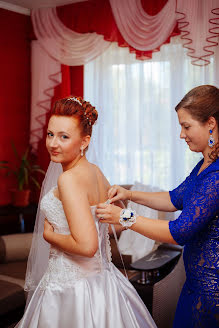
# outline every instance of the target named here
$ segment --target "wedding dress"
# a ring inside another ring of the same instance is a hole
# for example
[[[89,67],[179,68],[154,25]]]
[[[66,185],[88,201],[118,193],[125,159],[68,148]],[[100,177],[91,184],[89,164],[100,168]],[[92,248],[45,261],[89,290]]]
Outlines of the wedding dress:
[[[51,246],[49,256],[49,260],[47,269],[36,289],[27,307],[23,317],[16,327],[23,328],[113,328],[137,328],[156,327],[156,326],[150,314],[134,288],[130,283],[111,262],[111,251],[108,230],[108,225],[99,223],[95,213],[96,207],[91,205],[91,210],[98,234],[98,239],[99,247],[94,257],[90,258],[65,253],[55,247]],[[61,201],[54,194],[54,187],[42,198],[40,206],[46,217],[53,227],[55,232],[62,234],[70,234],[69,227],[64,212]]]

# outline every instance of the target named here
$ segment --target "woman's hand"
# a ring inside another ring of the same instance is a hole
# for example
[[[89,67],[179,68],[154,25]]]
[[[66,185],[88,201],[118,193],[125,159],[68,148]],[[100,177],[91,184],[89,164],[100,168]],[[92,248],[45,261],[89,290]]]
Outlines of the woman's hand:
[[[44,230],[49,231],[55,232],[54,231],[54,229],[52,225],[50,224],[52,223],[48,223],[50,222],[46,219],[45,218],[44,225]]]
[[[111,204],[101,203],[97,206],[97,208],[96,213],[98,218],[100,218],[100,222],[105,223],[113,224],[116,225],[120,224],[119,221],[120,217],[121,207],[116,206]]]
[[[128,190],[122,187],[117,185],[114,185],[109,189],[108,193],[108,197],[110,201],[110,203],[112,203],[119,200],[123,200],[130,199],[131,194],[131,190]]]
[[[53,232],[54,232],[54,228],[53,227],[49,222],[47,219],[45,219],[44,224],[44,231],[43,236],[46,241],[49,241],[47,240],[48,234],[48,233]]]

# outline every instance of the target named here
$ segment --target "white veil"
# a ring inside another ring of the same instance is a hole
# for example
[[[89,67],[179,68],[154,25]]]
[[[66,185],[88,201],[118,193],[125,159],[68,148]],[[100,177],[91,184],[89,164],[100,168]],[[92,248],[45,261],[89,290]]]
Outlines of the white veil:
[[[62,167],[60,163],[55,163],[51,161],[47,170],[42,186],[39,201],[36,218],[33,235],[32,243],[28,259],[25,282],[24,290],[28,292],[27,300],[26,305],[27,306],[35,289],[39,283],[47,267],[49,256],[50,244],[45,241],[43,237],[44,225],[45,216],[40,209],[40,203],[43,196],[53,187],[57,185],[57,181],[59,176],[62,172]]]

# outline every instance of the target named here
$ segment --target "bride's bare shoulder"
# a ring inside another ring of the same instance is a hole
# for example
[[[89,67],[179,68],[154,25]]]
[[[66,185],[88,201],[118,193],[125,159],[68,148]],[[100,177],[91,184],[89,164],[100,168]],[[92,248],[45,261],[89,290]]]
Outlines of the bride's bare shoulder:
[[[58,185],[59,187],[63,185],[75,185],[75,186],[79,184],[82,187],[85,183],[85,185],[89,182],[87,181],[92,181],[92,178],[96,178],[103,183],[106,187],[110,188],[110,185],[108,181],[99,167],[96,165],[88,162],[86,165],[76,167],[66,171],[62,173],[59,177],[58,181]]]
[[[59,176],[58,181],[58,189],[62,187],[65,187],[69,185],[73,185],[77,180],[77,176],[73,174],[72,173],[70,170],[68,170],[64,172]]]

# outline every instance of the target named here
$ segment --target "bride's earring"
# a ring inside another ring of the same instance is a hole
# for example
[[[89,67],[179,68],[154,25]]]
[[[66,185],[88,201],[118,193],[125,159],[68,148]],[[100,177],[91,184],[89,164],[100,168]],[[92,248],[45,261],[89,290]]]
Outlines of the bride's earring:
[[[83,150],[83,148],[81,148],[81,157],[84,155]]]
[[[210,135],[208,139],[208,143],[209,147],[211,147],[212,148],[215,144],[215,140],[212,135],[212,130],[209,130]]]

